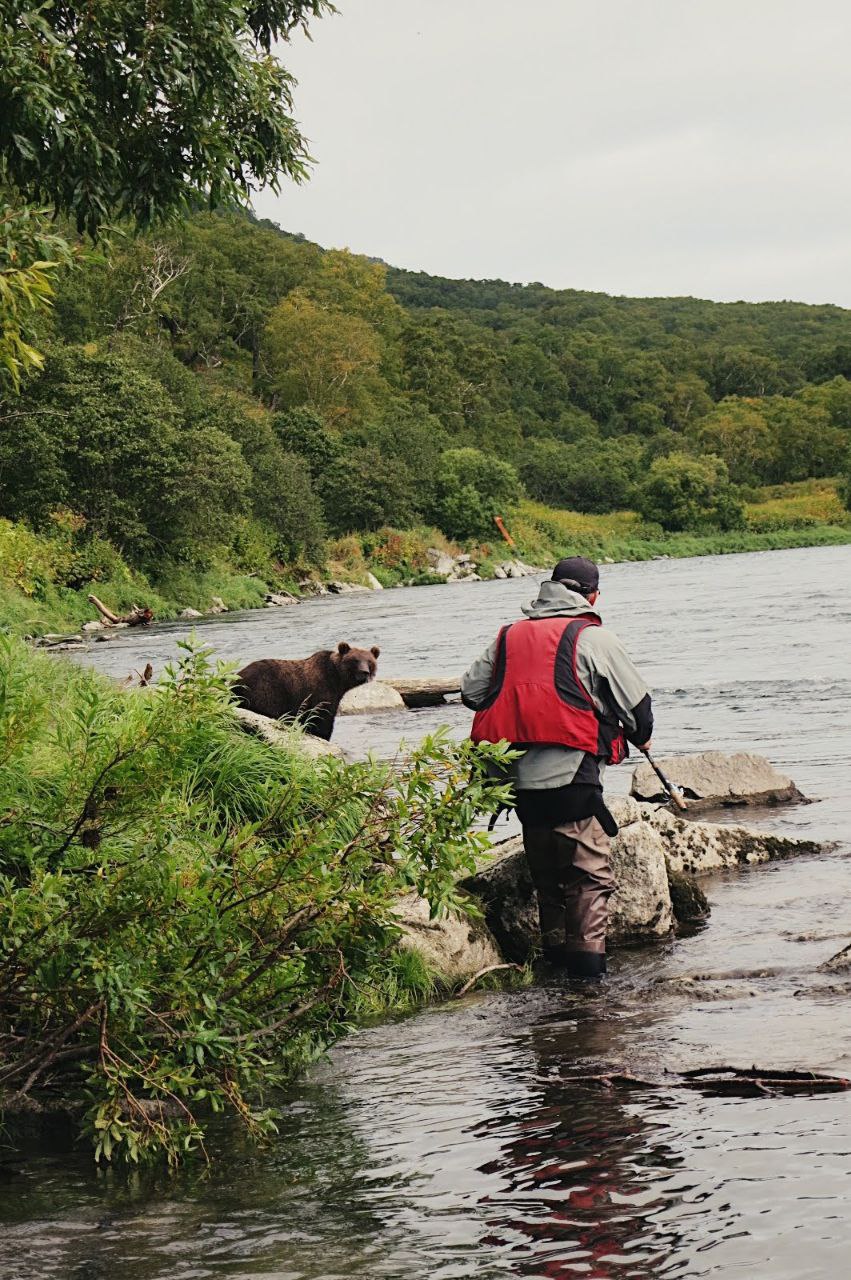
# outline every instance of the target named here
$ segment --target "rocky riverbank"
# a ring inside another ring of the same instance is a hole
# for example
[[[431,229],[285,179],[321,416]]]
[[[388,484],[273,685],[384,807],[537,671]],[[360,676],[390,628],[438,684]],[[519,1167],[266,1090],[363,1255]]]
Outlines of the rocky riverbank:
[[[427,552],[429,571],[425,578],[406,580],[392,585],[433,585],[458,582],[479,582],[488,579],[511,579],[540,576],[546,571],[512,557],[487,567],[480,565],[468,554],[451,555],[437,548],[430,548]],[[266,592],[258,608],[275,609],[296,605],[306,599],[384,590],[383,584],[370,570],[359,580],[304,578],[297,583],[297,592],[280,590]],[[32,639],[36,647],[62,652],[86,649],[91,642],[101,643],[109,641],[116,632],[135,625],[149,625],[155,618],[132,622],[122,621],[110,622],[101,616],[83,624],[77,632],[47,632]],[[184,607],[177,611],[176,618],[189,623],[231,612],[222,597],[213,595],[207,608]]]
[[[793,782],[763,757],[748,753],[730,757],[716,751],[664,762],[673,775],[700,781],[703,795],[690,811],[702,814],[700,820],[674,814],[659,804],[628,797],[609,802],[620,829],[613,845],[613,864],[618,887],[610,905],[610,941],[613,945],[657,943],[709,916],[709,908],[699,880],[706,874],[782,858],[818,854],[824,847],[817,841],[788,836],[754,826],[705,821],[706,811],[723,811],[732,789],[735,805],[807,802]],[[402,945],[420,949],[430,968],[445,985],[464,982],[482,969],[504,963],[527,963],[539,949],[537,901],[522,849],[521,836],[494,845],[477,872],[462,882],[474,908],[470,916],[431,918],[427,903],[411,895],[399,901],[396,913],[403,932]],[[244,710],[236,710],[243,727],[273,742],[292,746],[294,740],[313,756],[344,754],[338,746],[294,732]],[[633,793],[646,789],[641,765],[633,777]],[[400,694],[389,686],[379,686],[396,699],[400,710],[404,707]]]

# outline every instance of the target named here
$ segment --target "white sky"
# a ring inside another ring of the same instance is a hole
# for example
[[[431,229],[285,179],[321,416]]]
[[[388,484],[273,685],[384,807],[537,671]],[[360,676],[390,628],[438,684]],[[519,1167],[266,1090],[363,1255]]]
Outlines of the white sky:
[[[341,13],[313,24],[313,43],[300,36],[282,49],[283,61],[299,80],[295,105],[317,164],[309,183],[256,197],[257,212],[328,247],[347,247],[407,268],[448,276],[503,279],[640,296],[686,294],[722,300],[790,299],[851,305],[851,9],[846,0],[434,0],[337,0]]]

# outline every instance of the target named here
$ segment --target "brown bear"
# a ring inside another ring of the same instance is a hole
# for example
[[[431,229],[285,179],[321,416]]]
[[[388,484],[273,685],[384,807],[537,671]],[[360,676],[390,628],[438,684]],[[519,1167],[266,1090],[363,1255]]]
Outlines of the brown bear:
[[[376,645],[369,650],[354,648],[345,642],[340,642],[335,650],[322,650],[302,660],[263,659],[250,663],[238,673],[234,694],[239,705],[259,714],[273,718],[300,719],[308,733],[326,740],[331,738],[335,718],[340,701],[347,691],[374,678],[380,650]]]

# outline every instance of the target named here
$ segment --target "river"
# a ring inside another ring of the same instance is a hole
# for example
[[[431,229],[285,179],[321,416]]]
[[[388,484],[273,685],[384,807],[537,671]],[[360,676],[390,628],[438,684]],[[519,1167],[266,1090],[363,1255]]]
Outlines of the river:
[[[215,1276],[237,1280],[501,1280],[516,1277],[652,1280],[663,1277],[828,1280],[846,1274],[851,1232],[851,1097],[722,1098],[677,1090],[593,1092],[571,1077],[618,1066],[656,1077],[667,1069],[717,1064],[805,1067],[851,1074],[850,985],[817,967],[851,938],[851,548],[835,547],[604,567],[600,606],[607,622],[619,631],[656,692],[658,752],[757,749],[791,774],[815,804],[755,815],[769,826],[837,842],[821,856],[717,875],[706,884],[713,912],[707,928],[658,947],[616,952],[606,986],[581,998],[555,981],[519,991],[482,993],[351,1035],[288,1094],[278,1139],[258,1152],[229,1130],[218,1136],[224,1155],[206,1178],[189,1169],[172,1178],[95,1173],[84,1153],[41,1143],[0,1167],[0,1274],[4,1280],[200,1280]],[[352,595],[204,622],[197,632],[223,656],[241,663],[260,656],[300,656],[342,640],[381,647],[380,675],[454,674],[535,591],[529,579]],[[434,710],[338,719],[335,739],[353,751],[386,754],[440,722],[464,733],[470,717],[459,705]],[[123,634],[82,656],[115,676],[172,657],[186,623]],[[608,772],[613,792],[628,789],[629,769]]]

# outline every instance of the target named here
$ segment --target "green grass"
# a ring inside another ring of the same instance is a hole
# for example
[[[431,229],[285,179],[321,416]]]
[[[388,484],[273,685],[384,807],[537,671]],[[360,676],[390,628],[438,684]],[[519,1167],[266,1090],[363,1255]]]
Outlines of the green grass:
[[[851,543],[851,513],[845,509],[839,497],[835,480],[824,480],[771,488],[758,492],[758,500],[745,505],[746,529],[727,532],[703,532],[665,533],[660,527],[644,525],[636,513],[628,511],[594,515],[555,510],[538,503],[523,502],[510,527],[521,555],[531,563],[546,565],[566,554],[583,554],[599,560],[641,561],[663,556],[675,558]]]

